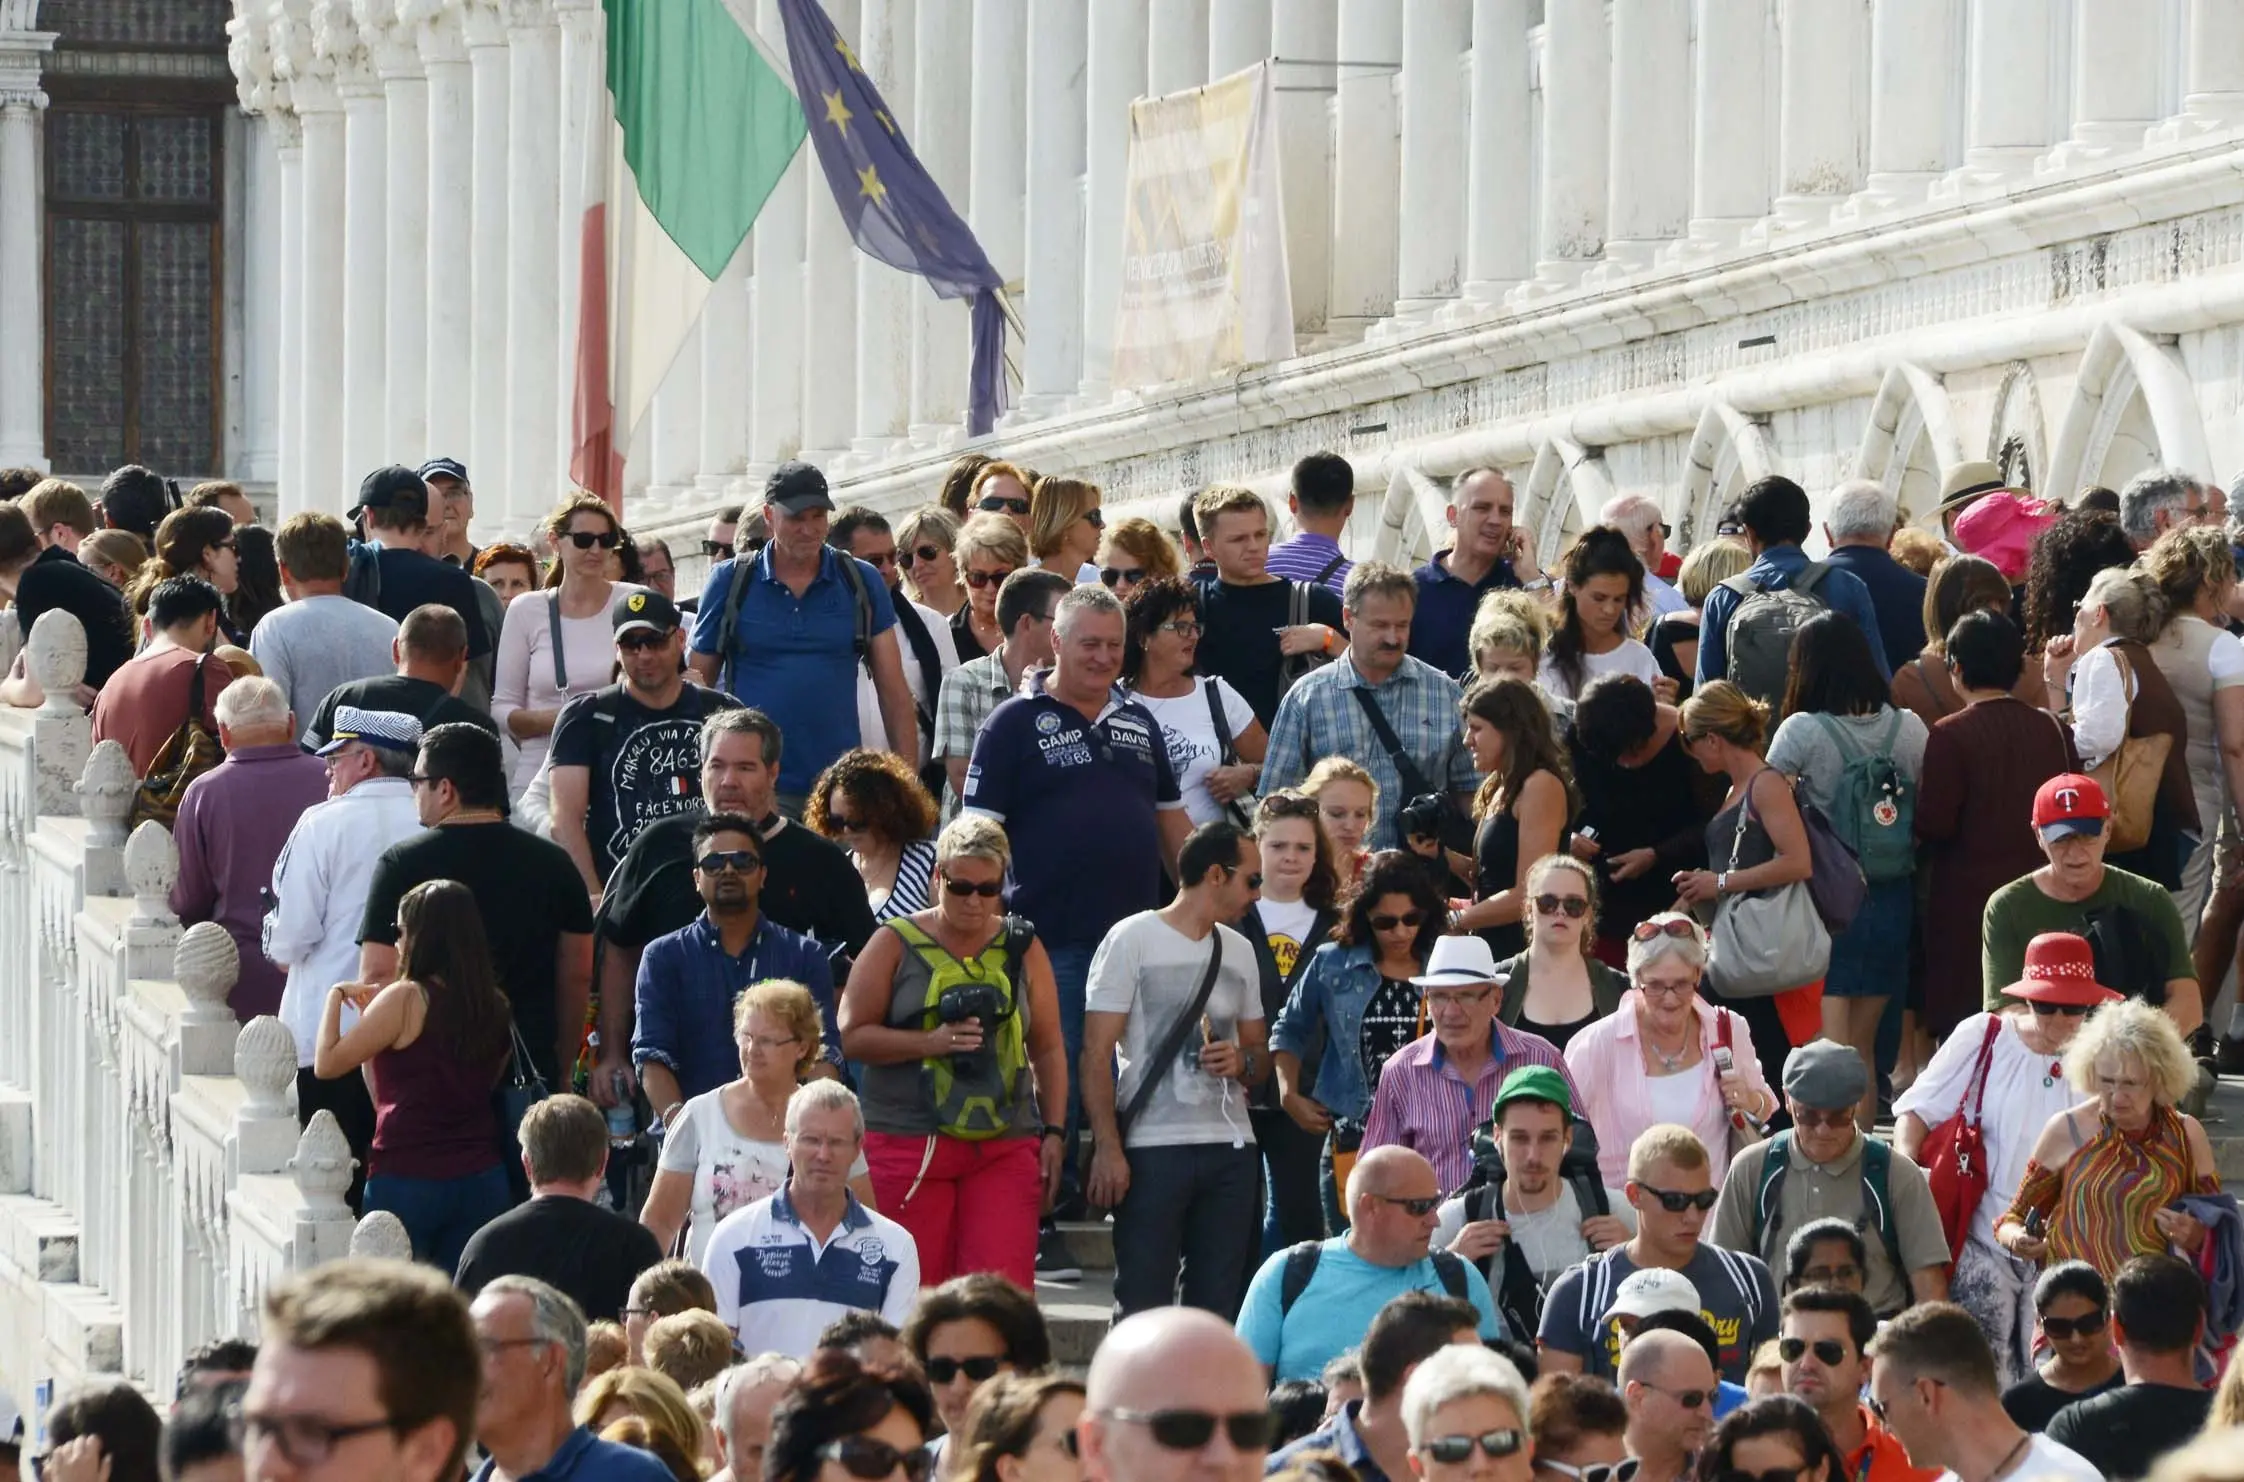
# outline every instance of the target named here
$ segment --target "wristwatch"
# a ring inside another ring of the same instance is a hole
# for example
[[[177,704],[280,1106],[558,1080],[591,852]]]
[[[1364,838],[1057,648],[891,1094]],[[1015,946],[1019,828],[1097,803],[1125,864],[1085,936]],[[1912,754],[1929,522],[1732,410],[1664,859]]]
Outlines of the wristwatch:
[[[1064,1141],[1066,1136],[1065,1126],[1045,1124],[1040,1127],[1040,1138],[1058,1138]]]

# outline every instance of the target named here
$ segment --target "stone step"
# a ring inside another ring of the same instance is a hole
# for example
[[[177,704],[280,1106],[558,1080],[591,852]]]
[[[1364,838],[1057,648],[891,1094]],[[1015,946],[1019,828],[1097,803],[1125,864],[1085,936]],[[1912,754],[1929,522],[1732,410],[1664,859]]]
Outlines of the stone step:
[[[1074,1258],[1087,1271],[1112,1271],[1114,1266],[1113,1225],[1110,1221],[1061,1222],[1059,1227]]]
[[[1112,1269],[1087,1269],[1082,1280],[1074,1282],[1056,1282],[1041,1278],[1036,1282],[1036,1296],[1049,1332],[1054,1363],[1062,1368],[1080,1373],[1088,1364],[1111,1324],[1113,1289]]]

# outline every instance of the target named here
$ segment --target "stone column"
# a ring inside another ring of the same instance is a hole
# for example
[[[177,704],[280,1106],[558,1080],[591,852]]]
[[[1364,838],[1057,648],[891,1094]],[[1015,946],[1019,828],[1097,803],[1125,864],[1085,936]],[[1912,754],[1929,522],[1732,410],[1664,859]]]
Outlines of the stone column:
[[[358,18],[384,90],[386,123],[386,179],[394,183],[386,193],[387,257],[384,344],[385,459],[417,464],[428,455],[428,362],[430,347],[428,318],[430,123],[430,89],[414,28],[396,24],[391,0],[355,0]]]
[[[1773,204],[1772,233],[1824,225],[1834,208],[1863,182],[1862,94],[1865,90],[1861,7],[1818,0],[1781,0],[1781,54],[1778,194]]]
[[[2073,0],[2072,125],[2071,134],[2037,164],[2038,170],[2056,170],[2141,149],[2146,131],[2158,120],[2161,82],[2165,59],[2158,27],[2139,4],[2124,0]]]
[[[384,92],[373,60],[346,6],[338,0],[325,0],[314,11],[314,46],[332,65],[344,113],[346,165],[342,263],[344,319],[343,349],[342,464],[345,480],[353,483],[374,468],[400,460],[389,439],[386,421],[386,291],[389,263],[387,164],[389,146]]]
[[[313,506],[307,503],[304,432],[304,314],[303,246],[305,229],[304,133],[300,116],[290,111],[268,114],[276,130],[279,188],[279,212],[277,414],[280,457],[277,475],[279,516],[283,519]]]
[[[1864,189],[1837,214],[1843,220],[1857,220],[1919,202],[1949,164],[1948,145],[1950,103],[1958,68],[1954,0],[1876,0],[1872,16],[1869,169]]]
[[[1518,292],[1525,296],[1571,286],[1602,254],[1606,237],[1610,70],[1609,40],[1603,0],[1547,0],[1544,38],[1541,206],[1535,280]]]
[[[510,77],[506,27],[494,0],[466,0],[461,13],[471,75],[472,153],[470,172],[472,202],[468,224],[470,305],[464,354],[470,367],[468,445],[465,458],[483,497],[479,506],[483,520],[511,535],[525,533],[534,514],[517,520],[512,507],[513,483],[506,426],[509,187]]]
[[[41,163],[38,115],[49,101],[39,85],[41,64],[55,37],[47,33],[13,33],[0,38],[0,323],[7,326],[8,351],[0,360],[0,462],[45,470],[42,257]]]
[[[2225,129],[2244,120],[2244,0],[2189,0],[2184,50],[2183,113],[2160,127],[2159,138],[2179,138],[2195,132]]]
[[[1356,339],[1394,308],[1400,202],[1398,117],[1395,68],[1385,65],[1360,65],[1311,71],[1308,76],[1334,78],[1331,252],[1331,282],[1327,329],[1345,339]],[[1359,64],[1401,64],[1404,11],[1389,0],[1339,0],[1336,56],[1325,59]],[[1300,86],[1306,79],[1297,75],[1288,82]]]
[[[240,118],[243,174],[242,240],[238,252],[239,280],[229,268],[229,291],[240,299],[239,374],[239,443],[226,449],[227,465],[243,480],[276,487],[279,479],[279,383],[283,271],[280,259],[284,236],[282,179],[277,144],[283,133],[281,116],[269,111]]]
[[[1142,0],[1090,0],[1086,105],[1085,256],[1081,393],[1088,398],[1104,398],[1109,389],[1127,207],[1126,185],[1131,103],[1147,91],[1147,16]]]
[[[424,21],[417,38],[428,81],[428,158],[426,194],[426,314],[422,341],[426,364],[426,450],[429,455],[470,459],[473,440],[473,225],[476,207],[474,184],[474,78],[459,10],[447,7]],[[483,478],[486,472],[469,461],[470,477]],[[494,496],[503,496],[503,483],[494,479],[490,486]]]
[[[1209,0],[1146,0],[1148,11],[1149,62],[1149,93],[1157,97],[1199,86],[1208,81]]]
[[[1333,156],[1329,86],[1335,74],[1329,66],[1286,66],[1277,68],[1276,83],[1281,90],[1276,97],[1276,120],[1292,299],[1297,335],[1311,338],[1325,331],[1331,285]],[[1327,63],[1337,58],[1337,0],[1272,0],[1272,52],[1288,62]]]
[[[701,502],[720,501],[746,466],[749,445],[752,326],[749,272],[754,257],[751,243],[745,241],[715,282],[703,312],[700,331],[700,444],[695,486]]]
[[[814,188],[823,196],[827,191],[807,139],[758,215],[750,238],[753,265],[752,312],[755,354],[753,367],[750,472],[756,474],[799,451],[803,438],[805,335],[803,280],[807,191]],[[784,36],[777,0],[758,0],[758,30],[766,39]],[[831,211],[830,201],[819,202]]]
[[[1694,84],[1691,179],[1691,218],[1687,239],[1670,250],[1676,260],[1735,246],[1767,213],[1770,197],[1770,129],[1767,105],[1768,72],[1772,47],[1772,20],[1768,0],[1745,4],[1732,0],[1698,0],[1693,61]]]
[[[309,54],[308,37],[304,40],[306,68],[292,81],[292,94],[302,122],[300,378],[302,464],[298,508],[339,514],[351,505],[363,468],[349,473],[343,455],[345,186],[346,158],[344,117],[330,69]]]
[[[555,371],[560,353],[557,231],[560,165],[558,145],[559,30],[550,0],[511,0],[508,12],[509,171],[507,177],[508,237],[506,291],[506,505],[509,528],[522,532],[554,507],[563,493]]]
[[[556,496],[573,489],[570,468],[575,450],[576,357],[579,342],[584,218],[596,194],[605,189],[606,145],[614,109],[606,87],[604,11],[598,0],[552,0],[558,26],[559,104],[555,230],[556,354],[547,374],[552,398]],[[596,166],[588,163],[592,130],[599,130],[601,147]]]
[[[1474,312],[1498,301],[1533,272],[1533,240],[1530,216],[1531,65],[1528,30],[1528,0],[1474,0],[1468,68],[1465,279],[1462,294]]]
[[[1650,267],[1665,244],[1684,235],[1691,212],[1690,79],[1692,19],[1688,0],[1612,0],[1612,70],[1606,255],[1608,275],[1620,275]]]
[[[978,61],[973,48],[976,7],[971,0],[918,0],[913,53],[913,146],[923,165],[957,211],[971,210],[970,178],[971,118],[984,90],[971,85]],[[917,446],[944,447],[962,439],[970,357],[969,307],[964,301],[944,300],[923,288],[912,294],[912,323],[910,435]]]
[[[1026,138],[1027,0],[973,0],[970,94],[970,159],[969,224],[990,259],[1009,284],[1020,281],[1024,263],[1023,204],[1026,192]]]
[[[692,326],[649,406],[651,429],[647,500],[667,512],[688,490],[693,490],[700,461],[702,397],[702,345],[707,322],[705,318]]]
[[[2053,100],[2051,69],[2053,9],[2045,0],[1975,0],[1969,11],[1969,77],[1963,162],[1934,188],[1934,196],[1949,200],[1971,191],[1999,187],[2030,174],[2037,156],[2051,143]]]
[[[857,313],[856,251],[822,172],[814,168],[810,174],[801,295],[813,316],[803,340],[803,458],[824,467],[848,451],[855,428],[855,344]],[[840,37],[854,45],[861,36],[859,0],[835,0],[825,6]],[[813,144],[805,140],[804,157],[808,160]]]
[[[908,429],[913,295],[931,292],[917,279],[857,251],[855,255],[859,301],[856,359],[856,411],[852,451],[856,458],[875,462],[903,448]],[[914,0],[863,0],[858,56],[900,128],[913,118],[913,56],[916,17]],[[853,121],[851,128],[882,128],[878,120]]]
[[[1220,79],[1272,56],[1272,0],[1208,0],[1208,79]]]
[[[1085,78],[1088,38],[1086,10],[1079,3],[1032,5],[1029,18],[1029,82],[1030,116],[1026,236],[1028,300],[1024,310],[1026,337],[1022,396],[1015,411],[1028,418],[1058,412],[1078,390],[1084,367],[1082,338],[1084,245],[1080,181],[1085,167]]]
[[[1466,193],[1458,188],[1457,165],[1466,153],[1466,82],[1463,62],[1470,45],[1472,15],[1469,0],[1420,0],[1404,9],[1400,87],[1400,219],[1390,227],[1398,239],[1395,317],[1398,327],[1420,323],[1457,296],[1463,269]]]

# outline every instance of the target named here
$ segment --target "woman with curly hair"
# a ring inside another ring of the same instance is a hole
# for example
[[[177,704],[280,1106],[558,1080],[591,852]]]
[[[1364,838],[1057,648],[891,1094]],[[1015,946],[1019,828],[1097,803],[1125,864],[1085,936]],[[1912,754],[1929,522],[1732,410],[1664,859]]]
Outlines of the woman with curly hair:
[[[1499,961],[1525,951],[1526,877],[1532,863],[1561,849],[1577,804],[1568,761],[1553,733],[1551,718],[1537,689],[1515,678],[1502,678],[1477,684],[1461,700],[1465,744],[1483,778],[1474,799],[1476,899],[1451,922],[1452,931],[1478,931]]]
[[[1140,580],[1129,596],[1122,682],[1126,690],[1152,713],[1162,730],[1170,762],[1194,826],[1222,818],[1228,809],[1243,827],[1247,820],[1242,800],[1252,801],[1267,746],[1267,734],[1246,700],[1223,678],[1195,676],[1193,668],[1202,629],[1197,597],[1183,582],[1173,576]]]
[[[1630,673],[1642,679],[1664,699],[1673,699],[1675,684],[1663,675],[1650,650],[1630,633],[1644,606],[1644,569],[1625,533],[1610,526],[1597,526],[1582,534],[1566,557],[1558,630],[1551,636],[1538,678],[1546,690],[1570,701],[1595,677],[1608,673]]]
[[[641,588],[626,587],[612,579],[609,565],[624,537],[621,526],[608,506],[592,494],[580,494],[559,505],[542,525],[558,555],[547,589],[507,605],[497,650],[491,712],[502,733],[520,744],[510,779],[510,793],[517,796],[527,789],[546,759],[552,731],[567,700],[608,685],[614,668],[614,636],[609,614],[616,597]]]
[[[2072,632],[2075,613],[2092,580],[2102,569],[2131,567],[2136,555],[2116,516],[2092,509],[2075,509],[2036,536],[2029,552],[2023,609],[2023,629],[2029,654],[2038,654]]]
[[[905,761],[891,752],[855,748],[841,755],[816,781],[806,807],[803,822],[815,832],[844,847],[862,877],[876,922],[925,910],[932,904],[931,881],[936,858],[935,832],[939,815],[934,801]]]

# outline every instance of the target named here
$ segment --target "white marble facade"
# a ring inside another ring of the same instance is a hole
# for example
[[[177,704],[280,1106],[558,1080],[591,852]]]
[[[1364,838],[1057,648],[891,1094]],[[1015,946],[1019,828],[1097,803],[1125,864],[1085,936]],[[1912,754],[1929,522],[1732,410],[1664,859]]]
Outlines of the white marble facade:
[[[1888,480],[1921,516],[1945,465],[1988,455],[2057,494],[2162,460],[2226,480],[2244,466],[2235,413],[2244,389],[2244,0],[826,0],[1010,284],[1026,334],[1012,345],[1016,410],[991,441],[1023,462],[1097,478],[1114,506],[1145,501],[1173,519],[1174,495],[1219,477],[1277,488],[1295,456],[1329,446],[1358,464],[1363,546],[1424,550],[1443,477],[1477,461],[1509,468],[1553,546],[1612,490],[1653,493],[1686,541],[1743,479],[1776,469],[1818,491],[1856,470]],[[280,509],[343,507],[367,467],[442,451],[470,462],[486,535],[519,533],[561,493],[567,459],[581,133],[601,120],[597,0],[235,0],[231,53],[253,154],[241,233],[259,266],[246,280],[244,398],[228,425],[270,429]],[[684,530],[798,451],[822,458],[851,495],[892,510],[923,501],[964,440],[966,309],[854,254],[806,153],[783,183],[631,444],[629,513],[636,525]],[[1107,378],[1128,98],[1192,85],[1274,54],[1299,357],[1210,384],[1118,394]],[[0,312],[19,345],[22,168],[35,118],[36,57],[11,47],[0,2]],[[38,386],[0,359],[0,457],[19,454]],[[778,37],[771,0],[727,0]]]

